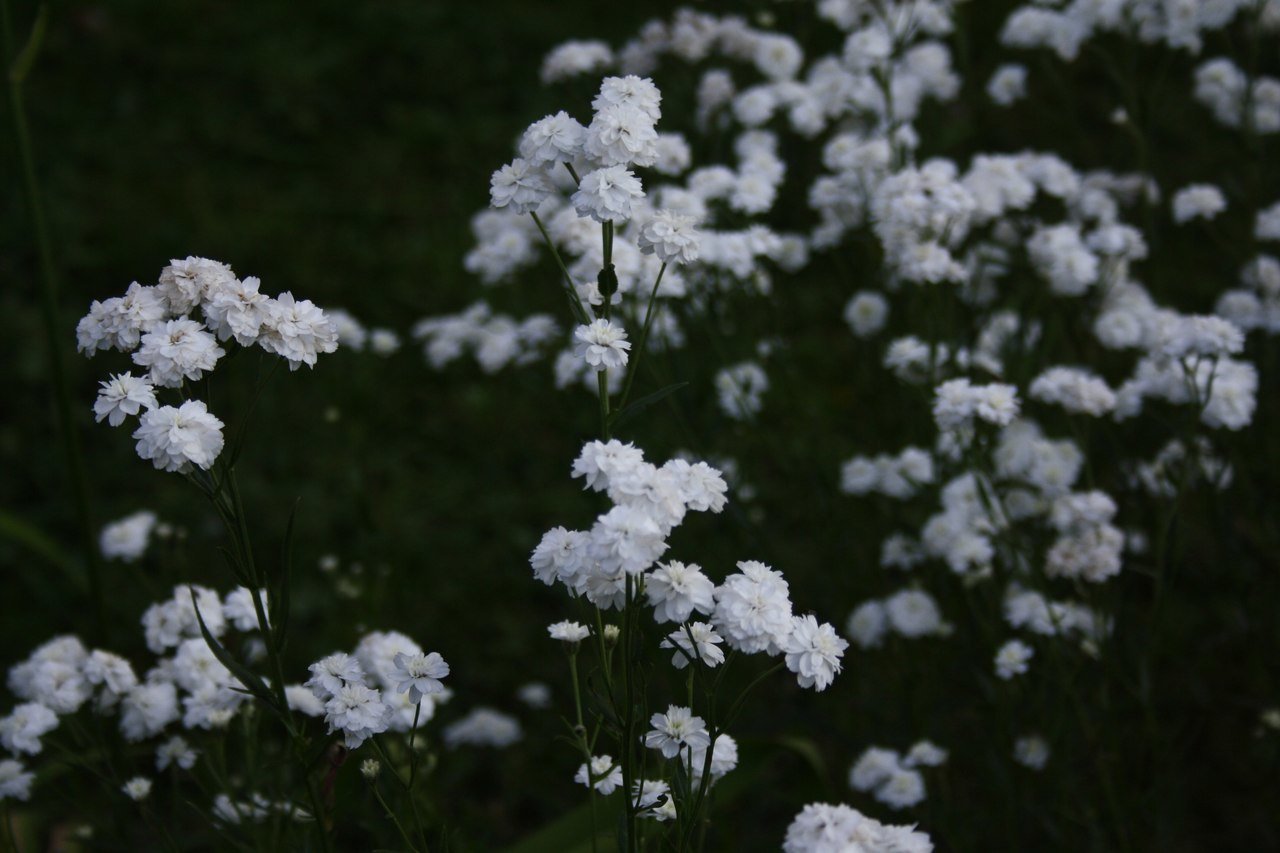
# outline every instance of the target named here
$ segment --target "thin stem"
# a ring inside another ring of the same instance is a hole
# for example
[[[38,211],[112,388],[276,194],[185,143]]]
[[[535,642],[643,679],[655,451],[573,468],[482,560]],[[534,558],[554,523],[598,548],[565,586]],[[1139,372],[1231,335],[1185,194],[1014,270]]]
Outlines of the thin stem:
[[[589,313],[583,304],[574,284],[573,279],[549,234],[536,212],[531,211],[530,214],[561,271],[564,278],[564,286],[569,300],[571,312],[577,321],[583,324],[589,324],[591,320]]]
[[[650,295],[642,328],[641,334],[634,349],[618,405],[619,410],[625,408],[633,381],[645,348],[653,319],[657,293],[667,266],[665,261],[661,266]]]
[[[85,551],[88,585],[97,633],[106,642],[108,626],[87,474],[79,441],[74,429],[71,400],[62,344],[63,328],[58,305],[58,285],[51,238],[36,172],[23,90],[26,73],[37,49],[44,26],[46,7],[41,3],[29,43],[24,51],[21,69],[12,47],[12,27],[9,0],[0,0],[0,34],[4,46],[8,96],[14,136],[23,183],[23,193],[29,211],[40,271],[40,305],[53,387],[56,417]]]
[[[577,658],[578,650],[576,645],[568,654],[576,716],[575,732],[582,749],[587,777],[591,832],[591,845],[593,853],[598,849],[595,785],[596,780],[592,765],[591,746],[587,739],[582,707],[580,687],[577,666]]]
[[[418,849],[402,825],[394,812],[386,802],[378,788],[376,780],[371,780],[371,786],[378,801],[382,806],[388,818],[392,821],[405,843],[408,845],[409,849],[417,853]]]

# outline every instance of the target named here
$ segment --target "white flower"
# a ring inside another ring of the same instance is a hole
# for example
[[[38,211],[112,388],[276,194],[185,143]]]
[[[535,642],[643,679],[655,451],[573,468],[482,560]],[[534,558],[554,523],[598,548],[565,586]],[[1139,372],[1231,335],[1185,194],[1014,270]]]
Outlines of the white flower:
[[[58,717],[51,709],[38,702],[18,704],[8,716],[0,719],[0,743],[11,753],[16,755],[22,753],[33,755],[39,754],[43,748],[41,737],[58,726]]]
[[[646,512],[629,506],[617,506],[599,518],[591,530],[590,555],[598,563],[600,572],[609,574],[619,570],[628,574],[636,575],[648,570],[667,548],[662,530]]]
[[[171,766],[183,769],[191,769],[197,760],[198,754],[185,739],[179,736],[175,736],[159,746],[156,752],[156,766],[158,771],[163,771]]]
[[[211,371],[219,358],[225,354],[215,338],[198,322],[184,318],[171,320],[155,325],[141,337],[140,347],[133,355],[133,362],[150,370],[149,377],[153,385],[164,387],[178,387],[186,380],[199,380],[206,371]]]
[[[595,790],[604,795],[608,795],[621,786],[623,782],[622,769],[620,765],[615,764],[610,755],[592,756],[590,766],[590,774],[586,763],[580,766],[575,776],[575,781],[585,786],[593,786]]]
[[[1014,638],[1000,647],[995,656],[995,666],[997,675],[1002,679],[1007,680],[1011,679],[1016,675],[1025,674],[1028,669],[1028,663],[1033,655],[1033,649],[1021,641]]]
[[[1026,90],[1027,70],[1024,66],[1016,64],[1005,64],[997,68],[988,82],[986,92],[993,102],[1001,106],[1009,106],[1026,96]]]
[[[934,600],[928,593],[921,590],[903,590],[893,595],[885,601],[885,609],[888,620],[893,629],[904,636],[913,638],[940,633],[945,630],[937,605]]]
[[[144,413],[132,437],[137,440],[136,451],[141,458],[151,460],[157,469],[182,472],[189,470],[192,465],[205,470],[210,469],[223,447],[223,422],[208,412],[204,402],[190,399],[177,407],[165,406],[152,409]]]
[[[105,525],[99,535],[99,548],[106,559],[118,559],[128,562],[134,562],[144,555],[149,544],[151,534],[158,522],[155,513],[143,510]]]
[[[712,750],[710,770],[712,780],[717,781],[737,766],[739,759],[737,740],[726,734],[720,734],[716,737]],[[681,757],[687,764],[691,777],[695,784],[701,780],[706,766],[707,750],[706,747],[681,753]]]
[[[314,693],[309,687],[298,684],[286,685],[285,691],[286,701],[289,708],[310,717],[319,717],[324,715],[324,701]]]
[[[323,701],[328,701],[344,686],[351,684],[365,684],[365,671],[357,659],[344,653],[339,652],[330,655],[309,666],[312,677],[304,684],[317,697]]]
[[[106,418],[111,426],[119,426],[127,416],[136,416],[142,408],[151,409],[158,405],[153,387],[145,380],[127,373],[112,375],[109,380],[100,382],[100,389],[94,405],[95,421],[100,422]]]
[[[919,742],[912,746],[903,760],[903,765],[907,767],[917,767],[921,766],[932,767],[940,766],[947,761],[948,754],[946,750],[927,740]]]
[[[534,211],[551,195],[552,189],[541,170],[522,158],[517,158],[493,173],[491,180],[491,206],[496,209],[509,207],[517,213],[522,214]]]
[[[395,669],[391,677],[397,683],[396,690],[399,694],[408,691],[410,703],[418,704],[423,696],[443,692],[445,688],[440,680],[449,675],[450,667],[437,652],[406,654],[402,652],[394,656]]]
[[[235,275],[231,268],[225,264],[205,258],[190,256],[183,260],[172,260],[160,274],[158,288],[174,315],[185,315],[202,302],[210,291],[216,291],[234,281]]]
[[[866,338],[878,333],[885,325],[889,310],[888,302],[880,293],[865,290],[857,292],[845,307],[844,319],[857,337]]]
[[[141,801],[147,798],[150,794],[152,787],[152,781],[146,777],[138,776],[130,779],[124,783],[121,790],[131,799],[135,801]]]
[[[608,490],[611,479],[625,477],[644,462],[643,452],[630,443],[625,444],[614,439],[607,442],[593,441],[586,443],[573,465],[571,475],[574,478],[582,477],[585,481],[585,487],[598,491]]]
[[[818,692],[825,690],[832,682],[841,669],[840,660],[849,643],[837,635],[831,624],[819,624],[813,615],[793,617],[791,633],[782,644],[787,668],[798,676],[799,686],[803,688],[813,687]]]
[[[325,704],[325,719],[329,732],[342,731],[347,749],[356,749],[372,735],[386,731],[390,724],[391,708],[383,702],[381,692],[359,683],[350,683],[342,685]]]
[[[30,788],[34,780],[34,774],[27,771],[19,761],[10,759],[0,760],[0,802],[12,799],[26,802],[30,796]]]
[[[704,614],[711,614],[715,608],[714,595],[715,586],[698,565],[671,561],[667,563],[660,563],[656,569],[646,577],[644,589],[651,605],[655,608],[654,617],[658,623],[668,622],[681,623],[687,621],[695,610]]]
[[[1045,766],[1050,756],[1050,748],[1048,742],[1042,737],[1034,734],[1021,737],[1015,741],[1013,755],[1016,762],[1031,769],[1040,770]]]
[[[314,367],[318,354],[333,353],[338,346],[336,329],[322,310],[309,300],[296,301],[289,291],[267,302],[258,342],[264,349],[286,359],[292,372],[303,364]]]
[[[901,766],[901,757],[897,751],[876,747],[870,747],[862,753],[850,770],[849,783],[854,790],[865,792],[870,791],[886,782]]]
[[[255,277],[247,277],[242,281],[234,279],[210,291],[202,307],[206,322],[219,340],[225,341],[233,337],[241,346],[250,346],[256,342],[266,315],[269,299],[265,294],[260,293],[260,280]]]
[[[576,345],[575,354],[598,371],[603,370],[619,369],[628,363],[628,351],[632,345],[627,341],[627,333],[622,327],[614,324],[609,320],[600,318],[587,325],[579,325],[575,331]]]
[[[562,621],[550,625],[547,630],[552,639],[574,644],[576,645],[590,636],[590,629],[583,624],[571,621]]]
[[[627,220],[631,218],[633,204],[645,195],[640,181],[622,165],[614,165],[595,170],[583,176],[578,189],[571,197],[571,202],[580,217],[588,217],[598,222]]]
[[[522,732],[518,721],[512,717],[487,707],[477,707],[464,717],[444,729],[443,738],[446,745],[451,748],[463,745],[488,746],[502,749],[521,739]]]
[[[572,587],[576,577],[584,569],[590,540],[589,534],[582,531],[570,531],[562,527],[556,527],[546,533],[532,552],[530,562],[536,578],[549,586],[558,580]]]
[[[896,809],[901,809],[916,805],[923,801],[926,796],[924,778],[918,771],[901,767],[889,775],[888,779],[876,789],[874,795],[879,801]]]
[[[869,600],[858,606],[850,615],[846,623],[846,632],[860,648],[867,649],[879,646],[887,630],[888,621],[884,604],[877,600]]]
[[[864,815],[849,806],[817,803],[806,805],[789,826],[783,846],[784,853],[932,853],[933,845],[925,833],[915,831],[914,827],[886,825]]]
[[[520,156],[536,167],[550,167],[563,162],[572,162],[581,155],[586,129],[563,110],[554,115],[550,115],[530,125],[523,135],[519,145]]]
[[[656,213],[643,226],[637,239],[637,246],[643,254],[655,255],[665,263],[678,263],[687,264],[697,260],[700,240],[700,236],[694,226],[696,221],[693,217],[667,210],[661,210]]]
[[[231,623],[237,630],[245,632],[256,630],[260,627],[255,605],[254,593],[245,587],[241,586],[234,589],[228,593],[223,603],[223,614],[226,621]],[[265,590],[259,590],[259,599],[263,607],[264,614],[270,619],[267,609],[267,595]]]
[[[657,122],[661,116],[660,106],[661,93],[651,79],[630,75],[623,77],[607,77],[603,79],[598,93],[592,102],[592,109],[598,112],[616,106],[625,106],[640,110],[653,122]]]
[[[792,616],[788,585],[781,574],[756,561],[738,562],[740,572],[729,576],[715,592],[716,607],[711,621],[724,636],[729,646],[747,653],[767,652],[771,654],[778,653],[792,630]]]
[[[131,690],[121,701],[120,728],[126,740],[136,742],[158,734],[165,726],[180,718],[176,687],[171,681],[140,684]]]
[[[1172,202],[1173,216],[1176,223],[1183,224],[1197,218],[1208,220],[1213,219],[1227,208],[1226,198],[1217,186],[1206,184],[1189,185],[1178,191],[1174,196]]]
[[[712,668],[725,661],[724,651],[718,647],[723,640],[710,624],[702,622],[692,622],[673,631],[661,642],[660,647],[676,649],[671,662],[678,669],[684,669],[692,660],[698,660],[707,667]]]
[[[706,749],[710,744],[710,738],[702,718],[693,715],[689,708],[671,705],[665,713],[655,713],[650,720],[653,729],[645,735],[645,746],[659,750],[665,758],[674,758],[684,749]]]
[[[103,687],[102,700],[113,703],[138,685],[138,680],[129,661],[121,656],[101,650],[94,650],[85,660],[82,666],[82,674],[88,684]]]
[[[654,124],[654,119],[638,108],[624,104],[610,104],[597,111],[586,130],[584,148],[586,155],[603,166],[652,166],[658,159],[658,136]]]

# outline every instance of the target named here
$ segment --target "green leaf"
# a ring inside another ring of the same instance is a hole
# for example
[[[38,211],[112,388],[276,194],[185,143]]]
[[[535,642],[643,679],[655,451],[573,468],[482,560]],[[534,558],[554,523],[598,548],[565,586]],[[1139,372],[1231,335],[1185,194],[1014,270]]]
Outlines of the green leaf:
[[[200,630],[208,646],[215,656],[241,683],[245,690],[264,703],[274,712],[288,723],[287,717],[277,703],[276,699],[260,678],[234,657],[209,631],[200,612],[196,598],[194,588],[188,587],[196,614]]]
[[[37,13],[27,40],[19,54],[15,58],[9,70],[9,79],[17,86],[21,86],[34,63],[44,40],[44,36],[47,28],[48,8],[46,3],[40,3],[37,9]]]
[[[610,420],[610,426],[613,427],[625,422],[653,404],[688,385],[688,381],[681,381],[667,386],[657,391],[638,399],[615,413]]]

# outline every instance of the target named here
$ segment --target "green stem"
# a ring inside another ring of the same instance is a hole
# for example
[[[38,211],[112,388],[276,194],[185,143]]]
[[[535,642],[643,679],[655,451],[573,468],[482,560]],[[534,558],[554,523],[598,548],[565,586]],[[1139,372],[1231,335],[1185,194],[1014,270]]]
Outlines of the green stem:
[[[582,749],[587,777],[591,832],[591,845],[593,853],[598,850],[598,841],[595,787],[596,780],[592,766],[592,758],[591,747],[588,741],[584,721],[577,664],[578,650],[575,646],[568,654],[576,716],[575,733]]]
[[[564,277],[563,284],[569,300],[571,312],[579,323],[588,324],[592,321],[590,316],[583,304],[574,284],[573,279],[549,234],[536,212],[531,211],[530,214]]]
[[[661,266],[650,295],[640,337],[635,348],[632,353],[631,363],[628,369],[618,405],[619,410],[625,408],[633,381],[645,348],[652,323],[657,293],[667,266],[665,261]]]
[[[387,816],[392,822],[411,851],[418,853],[418,849],[392,809],[388,805],[379,790],[377,784],[376,780],[372,780],[371,785],[376,798],[383,808]]]
[[[58,305],[58,285],[53,256],[52,242],[36,172],[23,90],[26,75],[39,47],[48,8],[41,3],[28,43],[20,56],[15,55],[12,46],[12,26],[9,0],[0,0],[0,32],[4,45],[7,85],[13,131],[23,183],[23,192],[29,212],[36,245],[40,275],[40,305],[53,387],[56,417],[85,551],[89,593],[98,635],[106,642],[108,626],[87,474],[80,445],[74,429],[71,400],[62,344],[63,328]]]

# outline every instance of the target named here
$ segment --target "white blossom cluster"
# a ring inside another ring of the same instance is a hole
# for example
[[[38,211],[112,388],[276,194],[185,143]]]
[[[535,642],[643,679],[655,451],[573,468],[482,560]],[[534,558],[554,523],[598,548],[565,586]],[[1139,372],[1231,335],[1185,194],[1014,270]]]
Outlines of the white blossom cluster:
[[[787,853],[849,853],[854,850],[863,853],[931,853],[934,847],[927,833],[916,831],[914,826],[887,825],[865,815],[849,806],[815,803],[805,806],[788,828],[782,849]]]
[[[905,756],[895,750],[872,746],[864,751],[849,770],[849,784],[856,791],[870,793],[880,802],[894,809],[902,809],[917,805],[926,799],[925,779],[921,769],[941,766],[947,761],[948,752],[929,741],[921,741],[909,749]]]
[[[424,318],[413,326],[412,337],[421,342],[425,357],[433,368],[439,370],[470,352],[485,373],[494,373],[508,366],[528,364],[541,357],[544,347],[559,337],[561,329],[550,315],[538,314],[519,320],[500,314],[494,314],[486,302],[481,301],[456,314]]]
[[[323,716],[330,733],[341,733],[348,749],[356,749],[372,736],[389,730],[405,733],[432,720],[438,703],[448,700],[451,694],[440,680],[449,675],[450,667],[437,652],[427,653],[409,637],[397,632],[373,632],[362,638],[352,655],[340,652],[331,654],[310,665],[311,678],[303,686],[310,692],[296,696],[300,709],[312,716]]]
[[[166,265],[156,285],[131,284],[123,296],[94,302],[75,328],[79,350],[88,356],[109,349],[132,354],[132,362],[147,372],[137,377],[131,372],[110,375],[101,385],[94,409],[96,419],[117,427],[130,417],[139,418],[133,435],[139,457],[152,461],[157,469],[183,472],[211,468],[224,447],[223,422],[208,411],[205,401],[189,397],[188,386],[204,378],[227,352],[223,346],[259,347],[286,360],[293,371],[304,364],[313,368],[319,355],[337,350],[338,331],[325,313],[309,300],[298,301],[287,291],[274,299],[260,292],[260,281],[255,277],[237,278],[229,266],[206,258],[189,257]],[[162,404],[157,395],[165,389],[177,389],[176,405]],[[198,308],[202,321],[191,318]]]

